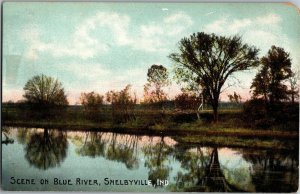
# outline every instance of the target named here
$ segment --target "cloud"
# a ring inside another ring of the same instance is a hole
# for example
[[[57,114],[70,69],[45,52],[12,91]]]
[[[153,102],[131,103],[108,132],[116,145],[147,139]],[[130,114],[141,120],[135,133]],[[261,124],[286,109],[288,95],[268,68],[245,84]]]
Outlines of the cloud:
[[[270,31],[270,28],[277,29],[278,29],[280,21],[282,20],[280,16],[276,14],[271,13],[269,14],[260,16],[253,19],[248,18],[240,19],[233,19],[227,16],[219,19],[209,24],[204,27],[204,31],[211,33],[216,33],[230,35],[243,32],[243,33],[249,30],[254,29],[258,29],[262,30],[263,29],[266,31]]]
[[[84,23],[78,27],[77,31],[82,33],[90,38],[88,35],[91,31],[96,29],[97,28],[101,27],[102,28],[107,28],[113,33],[116,43],[120,45],[125,45],[130,43],[131,41],[128,36],[128,31],[130,20],[128,16],[124,14],[120,14],[112,12],[98,12],[96,15],[84,21]]]
[[[183,12],[178,12],[164,18],[161,22],[151,23],[144,25],[140,26],[139,31],[137,38],[132,41],[132,45],[134,49],[142,50],[149,52],[162,52],[167,51],[167,47],[168,47],[166,39],[173,39],[178,36],[182,36],[186,29],[193,25],[193,21],[191,17]]]
[[[280,46],[288,50],[292,47],[286,35],[282,31],[280,24],[282,20],[280,16],[276,14],[270,13],[253,18],[233,19],[229,17],[224,17],[214,21],[204,27],[204,31],[210,33],[214,33],[227,36],[230,36],[238,34],[242,36],[245,42],[251,45],[254,45],[261,49],[261,53],[263,56],[272,45]],[[280,34],[280,36],[277,35]]]
[[[249,19],[240,19],[242,20],[236,19],[232,20],[228,17],[224,17],[222,18],[217,20],[209,24],[204,27],[204,31],[211,33],[231,34],[235,34],[242,30],[244,28],[249,26],[254,22]]]
[[[279,15],[272,13],[270,13],[270,14],[259,17],[256,18],[256,22],[260,24],[266,25],[271,24],[276,24],[280,22],[281,22],[282,19],[281,18]]]
[[[173,14],[169,16],[164,19],[164,23],[169,24],[176,24],[184,22],[185,25],[189,26],[193,24],[193,21],[190,16],[189,16],[183,12],[179,12],[174,14]]]
[[[91,36],[92,31],[98,28],[107,28],[111,31],[114,36],[116,43],[120,45],[124,45],[129,44],[130,41],[127,34],[129,21],[129,17],[125,15],[120,15],[116,13],[104,12],[100,12],[96,14],[96,15],[85,20],[79,25],[75,28],[74,32],[71,36],[71,40],[66,43],[56,42],[50,42],[48,43],[42,40],[42,35],[44,35],[38,27],[34,26],[30,26],[24,29],[22,33],[23,40],[28,43],[29,46],[25,53],[26,58],[33,60],[38,59],[40,53],[45,52],[49,53],[55,57],[63,57],[67,56],[74,57],[78,57],[84,59],[93,57],[99,53],[108,51],[109,48],[108,45],[99,39]]]
[[[101,79],[104,77],[109,77],[112,73],[111,71],[105,68],[104,69],[104,65],[97,63],[71,63],[67,64],[64,64],[56,65],[56,68],[60,70],[65,73],[69,73],[73,75],[76,75],[77,79],[79,76],[80,80],[89,80],[87,81],[94,80],[98,80],[99,78]]]
[[[63,43],[58,41],[47,42],[43,40],[43,36],[47,35],[36,26],[29,26],[22,31],[22,39],[29,45],[25,53],[26,58],[33,60],[37,60],[41,54],[46,52],[57,58],[64,57],[78,57],[82,59],[86,59],[94,57],[100,53],[106,53],[111,45],[120,46],[128,46],[134,49],[149,52],[157,52],[166,50],[165,39],[178,35],[184,31],[185,29],[193,24],[191,17],[182,12],[178,12],[164,18],[158,22],[151,22],[147,24],[139,26],[134,26],[131,23],[131,19],[126,15],[113,12],[98,12],[93,16],[86,19],[81,23],[74,27],[74,31],[70,38]],[[133,28],[137,28],[137,33],[129,35],[130,29]],[[104,33],[103,37],[94,35],[92,34]]]
[[[103,52],[107,51],[107,46],[100,43],[98,41],[91,38],[86,34],[82,33],[75,33],[73,37],[75,37],[70,42],[63,44],[56,42],[52,42],[48,43],[43,41],[41,37],[41,31],[37,28],[29,28],[23,30],[23,39],[29,46],[25,52],[25,58],[32,60],[37,60],[40,54],[46,52],[50,53],[54,57],[64,57],[68,56],[75,57],[79,57],[83,59],[89,58],[95,56],[99,52]]]

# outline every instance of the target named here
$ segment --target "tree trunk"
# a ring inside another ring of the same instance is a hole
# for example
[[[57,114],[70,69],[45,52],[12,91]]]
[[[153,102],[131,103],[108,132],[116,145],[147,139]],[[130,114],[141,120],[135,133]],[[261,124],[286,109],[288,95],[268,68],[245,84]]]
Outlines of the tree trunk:
[[[215,124],[217,121],[218,123],[218,111],[219,99],[219,95],[214,95],[214,97],[211,101],[211,103],[213,110],[213,116]]]
[[[218,122],[218,106],[213,106],[213,111],[214,121],[215,123]]]

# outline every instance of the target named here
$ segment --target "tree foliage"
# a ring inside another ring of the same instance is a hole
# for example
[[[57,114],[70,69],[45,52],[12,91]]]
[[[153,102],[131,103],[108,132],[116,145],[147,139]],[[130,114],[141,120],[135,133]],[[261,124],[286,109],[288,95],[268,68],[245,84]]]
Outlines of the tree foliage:
[[[207,34],[203,32],[193,34],[187,38],[183,38],[179,43],[179,53],[173,53],[169,55],[170,59],[175,62],[175,68],[176,78],[182,83],[191,88],[197,87],[202,89],[203,95],[208,98],[208,101],[214,109],[214,119],[217,120],[218,116],[217,112],[219,103],[219,97],[226,80],[235,72],[249,69],[254,66],[258,65],[258,49],[243,43],[241,37],[237,36],[230,37],[218,36],[214,34]]]
[[[285,52],[283,48],[272,46],[267,55],[261,58],[261,67],[259,71],[256,75],[252,83],[251,87],[254,98],[258,98],[263,97],[266,103],[272,105],[280,101],[288,98],[288,87],[283,83],[292,76],[291,64],[291,60],[289,54]]]
[[[61,81],[60,83],[57,79],[41,74],[43,75],[39,75],[35,76],[29,80],[27,82],[23,88],[25,92],[24,96],[27,101],[27,102],[40,105],[40,106],[45,105],[67,105],[68,103],[66,95],[63,87]]]
[[[104,100],[104,96],[101,95],[94,92],[89,92],[91,93],[81,93],[80,101],[82,105],[83,105],[86,110],[98,110],[101,105],[103,104]]]
[[[175,102],[175,107],[178,108],[182,110],[193,109],[201,104],[201,99],[198,97],[197,97],[195,93],[191,93],[184,92],[180,94],[179,94],[176,96],[175,97],[174,104]]]
[[[156,65],[154,64],[148,69],[147,78],[148,83],[145,84],[144,89],[144,103],[154,103],[161,102],[167,100],[167,95],[163,90],[162,88],[168,85],[169,85],[168,74],[167,70],[164,66],[160,65]]]
[[[100,109],[104,102],[104,96],[101,95],[94,92],[91,92],[87,93],[82,93],[81,92],[80,101],[84,108],[84,111],[88,119],[97,120],[99,120],[100,119],[99,114]]]
[[[113,118],[119,122],[127,121],[133,118],[132,112],[136,104],[137,100],[136,95],[132,96],[130,92],[131,86],[132,85],[127,85],[123,90],[119,91],[110,91],[106,93],[106,100],[111,103],[112,109]]]

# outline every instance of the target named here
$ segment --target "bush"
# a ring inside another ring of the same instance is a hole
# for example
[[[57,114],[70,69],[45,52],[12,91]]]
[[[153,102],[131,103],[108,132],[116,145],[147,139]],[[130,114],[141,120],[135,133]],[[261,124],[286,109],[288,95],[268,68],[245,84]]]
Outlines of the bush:
[[[198,107],[201,103],[200,99],[194,94],[184,93],[180,94],[175,97],[175,107],[182,110],[195,109],[199,108]]]
[[[243,119],[247,124],[249,126],[256,128],[265,128],[263,129],[272,128],[278,128],[286,130],[298,130],[299,124],[299,107],[288,103],[281,102],[276,104],[271,107],[267,106],[264,100],[260,99],[254,99],[244,103],[243,112]]]

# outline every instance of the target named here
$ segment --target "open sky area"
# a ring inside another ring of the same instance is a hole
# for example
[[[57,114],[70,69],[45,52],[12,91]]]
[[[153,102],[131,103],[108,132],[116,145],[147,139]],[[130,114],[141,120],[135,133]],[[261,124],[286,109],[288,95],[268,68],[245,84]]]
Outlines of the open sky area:
[[[172,62],[167,56],[172,53],[178,51],[178,42],[184,37],[196,32],[204,32],[230,36],[237,34],[241,35],[244,43],[254,45],[260,49],[259,57],[264,56],[272,45],[283,47],[290,55],[292,59],[292,69],[300,67],[300,23],[299,10],[290,4],[274,3],[225,3],[129,3],[61,2],[4,2],[3,7],[3,68],[2,89],[3,101],[11,100],[16,101],[22,99],[24,85],[33,75],[44,74],[58,78],[63,84],[71,105],[79,101],[80,93],[94,91],[103,94],[110,90],[122,90],[127,84],[131,84],[138,97],[143,98],[143,86],[146,82],[147,69],[153,64],[160,64],[165,66],[170,72],[171,79],[173,66]],[[242,95],[243,100],[249,99],[250,86],[256,72],[255,70],[244,72],[239,72],[234,75],[240,82],[222,93],[222,100],[227,100],[227,94],[236,92]],[[173,85],[164,90],[173,98],[180,91],[179,86],[173,80]],[[231,79],[226,83],[236,82],[236,79]]]

